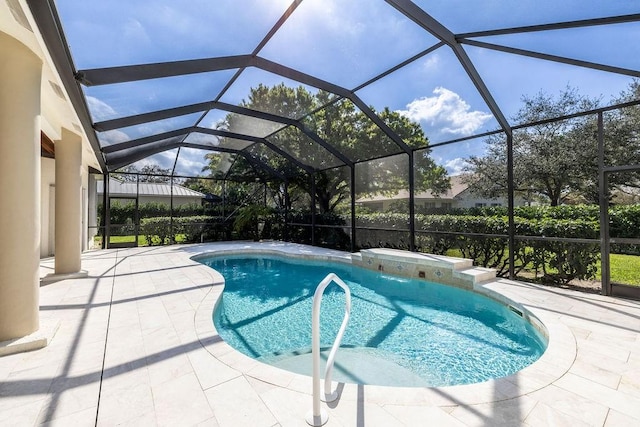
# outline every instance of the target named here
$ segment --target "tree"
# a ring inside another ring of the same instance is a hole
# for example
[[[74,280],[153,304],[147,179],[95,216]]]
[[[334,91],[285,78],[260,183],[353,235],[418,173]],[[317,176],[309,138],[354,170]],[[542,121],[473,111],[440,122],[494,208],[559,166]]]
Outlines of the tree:
[[[195,177],[191,177],[184,180],[184,181],[181,185],[192,190],[207,194],[217,195],[221,194],[222,187],[220,181],[202,178]]]
[[[126,182],[135,182],[139,180],[139,182],[162,183],[169,183],[171,179],[171,169],[166,169],[156,165],[146,165],[139,169],[134,165],[130,165],[118,169],[116,172],[112,173],[112,176]]]
[[[397,144],[390,138],[348,99],[335,100],[333,95],[323,91],[313,94],[303,87],[291,88],[281,84],[273,87],[261,85],[251,90],[247,100],[242,103],[244,107],[274,113],[286,117],[300,119],[307,130],[317,135],[352,161],[367,161],[366,168],[358,167],[356,171],[356,186],[362,193],[395,192],[408,186],[408,156],[384,157],[389,154],[402,153]],[[350,170],[333,154],[298,128],[291,126],[274,128],[273,124],[253,120],[252,124],[243,116],[230,113],[220,125],[224,129],[241,133],[249,131],[267,133],[269,141],[299,160],[315,169],[315,198],[319,212],[331,212],[350,197]],[[425,148],[415,155],[416,189],[428,188],[437,193],[450,188],[445,169],[436,165],[429,156],[428,141],[419,125],[386,107],[378,116],[410,147]],[[290,190],[295,194],[297,188],[311,197],[313,184],[311,177],[293,162],[264,147],[252,147],[252,154],[283,174],[288,178]],[[288,198],[281,196],[283,187],[280,182],[271,182],[270,187],[275,199],[282,203],[292,203]],[[233,144],[234,140],[222,143]],[[212,170],[218,166],[212,165]]]
[[[606,113],[604,117],[605,121],[605,152],[606,166],[640,165],[640,105],[635,105]],[[618,201],[626,200],[637,200],[640,187],[640,170],[621,173],[609,174],[608,178],[611,191],[615,188]],[[614,102],[623,103],[640,100],[640,80],[634,79],[627,89]]]
[[[586,116],[572,119],[547,123],[526,128],[513,132],[513,148],[514,190],[524,196],[543,195],[553,207],[563,203],[567,197],[593,198],[592,190],[597,181],[597,144],[594,132],[594,117]],[[481,157],[473,156],[468,161],[469,165],[466,170],[471,191],[486,197],[494,198],[505,195],[507,191],[507,164],[506,137],[502,134],[490,136],[486,141],[487,146],[486,155]],[[568,87],[556,98],[542,91],[533,97],[522,97],[523,105],[514,118],[517,123],[529,123],[571,114],[595,108],[600,101],[580,95],[576,89]]]

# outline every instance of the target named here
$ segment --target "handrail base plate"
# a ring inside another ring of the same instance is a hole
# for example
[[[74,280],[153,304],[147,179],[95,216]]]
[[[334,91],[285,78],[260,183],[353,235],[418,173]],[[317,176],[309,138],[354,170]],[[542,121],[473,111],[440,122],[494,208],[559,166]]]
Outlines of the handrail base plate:
[[[309,411],[306,416],[305,419],[307,423],[311,426],[321,426],[327,423],[328,419],[328,415],[326,411],[322,408],[319,416],[314,416],[313,411]]]

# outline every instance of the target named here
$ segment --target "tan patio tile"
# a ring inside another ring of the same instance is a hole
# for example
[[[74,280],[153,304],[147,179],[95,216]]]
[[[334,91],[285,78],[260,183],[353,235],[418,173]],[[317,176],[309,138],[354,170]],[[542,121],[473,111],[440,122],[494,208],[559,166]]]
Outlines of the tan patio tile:
[[[90,427],[95,426],[96,419],[97,407],[92,407],[65,416],[57,417],[40,425],[42,427],[65,427],[69,426],[80,427]]]
[[[10,404],[0,405],[0,426],[12,427],[17,426],[28,426],[35,425],[39,414],[45,402],[44,397],[40,399],[9,399],[5,398],[0,395],[0,401],[5,400],[11,400]]]
[[[611,409],[604,424],[605,427],[620,427],[633,426],[640,425],[640,418],[631,417],[627,415],[621,413],[612,409]]]
[[[268,427],[275,425],[277,421],[259,396],[244,377],[241,376],[209,389],[205,392],[208,400],[214,412],[215,417],[221,427],[261,426]]]
[[[334,407],[328,404],[329,423],[333,422],[339,425],[350,426],[356,426],[360,425],[365,426],[400,426],[404,424],[390,412],[379,405],[374,403],[369,403],[366,401],[350,401],[340,402]]]
[[[204,349],[200,348],[189,353],[188,358],[201,386],[205,390],[226,382],[242,375],[241,373],[216,359]]]
[[[157,427],[156,413],[152,410],[148,410],[145,412],[141,412],[131,418],[125,420],[117,414],[112,417],[100,417],[95,425],[99,427],[110,427],[114,426],[123,427]]]
[[[277,371],[235,351],[217,336],[212,321],[212,309],[223,287],[209,284],[220,281],[219,274],[186,258],[192,254],[179,247],[161,247],[85,253],[83,263],[93,276],[107,272],[117,260],[114,302],[108,319],[113,269],[104,278],[57,282],[41,288],[41,302],[48,307],[43,316],[61,319],[61,326],[50,345],[41,351],[0,359],[0,426],[13,413],[30,426],[34,417],[46,417],[45,405],[57,397],[57,410],[49,411],[52,425],[83,425],[95,421],[96,379],[100,372],[107,324],[110,320],[98,426],[127,425],[142,426],[174,423],[180,407],[195,406],[192,425],[215,426],[260,425],[305,426],[304,416],[311,406],[311,378]],[[550,349],[561,358],[540,362],[510,377],[480,385],[423,389],[406,389],[344,384],[339,402],[325,406],[331,415],[328,426],[377,425],[422,425],[425,419],[432,425],[510,425],[509,420],[523,419],[527,426],[640,425],[640,335],[634,325],[640,313],[640,303],[552,288],[501,280],[489,286],[519,300],[547,320],[560,319],[568,328],[571,343],[563,342]],[[574,341],[578,349],[567,358]],[[266,381],[242,375],[247,372]],[[529,395],[504,400],[525,393]],[[286,388],[276,385],[289,382]],[[557,325],[549,329],[556,334]]]
[[[607,415],[609,409],[607,406],[600,404],[573,392],[552,385],[539,391],[530,394],[529,397],[537,400],[558,411],[571,417],[593,425],[602,425]]]
[[[531,411],[525,420],[524,425],[531,427],[593,427],[595,424],[590,424],[570,416],[547,405],[545,403],[539,402]]]
[[[163,357],[162,353],[160,353],[153,357],[147,357],[147,369],[149,376],[149,380],[152,387],[173,380],[182,376],[194,372],[186,354],[180,354],[170,357]]]
[[[219,425],[216,418],[215,417],[211,417],[211,418],[205,420],[193,426],[196,427],[219,427]]]
[[[408,426],[415,426],[424,425],[428,423],[435,426],[450,427],[461,427],[469,425],[459,420],[454,416],[450,414],[442,408],[430,406],[417,406],[395,405],[384,405],[383,409],[388,412],[402,424]]]
[[[148,383],[137,382],[133,382],[127,387],[119,387],[117,392],[113,391],[110,393],[101,393],[98,417],[98,425],[117,425],[125,423],[131,423],[142,415],[155,412],[151,388]]]
[[[622,413],[633,417],[640,418],[640,398],[625,394],[584,378],[569,373],[555,382],[555,385],[591,400],[594,404],[598,402]]]
[[[194,374],[190,373],[173,379],[153,387],[153,398],[156,415],[156,422],[160,426],[194,425],[213,417],[213,412]]]
[[[621,374],[612,372],[606,368],[604,369],[597,365],[579,360],[576,360],[572,366],[570,371],[571,373],[588,379],[613,389],[617,389],[622,377]]]
[[[625,363],[629,358],[630,352],[627,350],[618,346],[606,346],[599,343],[591,340],[587,340],[577,339],[578,352],[585,352],[594,353],[613,358],[617,359]]]
[[[635,368],[623,372],[621,380],[617,388],[619,391],[635,397],[640,399],[640,368]]]
[[[141,360],[119,364],[112,366],[105,367],[103,374],[101,396],[117,395],[139,384],[150,386],[150,379],[146,364],[146,360]]]
[[[95,423],[95,416],[97,408],[100,385],[100,380],[101,372],[97,371],[75,377],[65,378],[57,378],[53,382],[43,408],[38,418],[39,423],[51,421],[55,419],[64,417],[93,408],[93,420]]]
[[[535,406],[537,402],[536,400],[525,396],[520,398],[475,405],[460,405],[453,408],[450,415],[466,425],[473,426],[483,426],[487,425],[496,426],[509,426],[522,424],[524,420]]]
[[[293,391],[280,387],[273,387],[268,390],[259,392],[260,387],[258,389],[254,388],[259,393],[260,397],[280,425],[285,426],[302,426],[306,425],[305,417],[312,408],[312,401],[311,396]],[[322,406],[327,410],[326,404],[322,402]],[[253,386],[254,382],[250,382]]]

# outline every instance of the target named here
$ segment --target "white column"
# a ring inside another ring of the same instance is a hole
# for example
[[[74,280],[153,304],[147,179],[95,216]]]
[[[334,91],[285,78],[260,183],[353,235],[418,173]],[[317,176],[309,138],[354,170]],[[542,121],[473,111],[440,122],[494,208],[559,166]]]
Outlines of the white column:
[[[39,329],[39,276],[40,234],[40,121],[42,60],[28,48],[7,34],[0,32],[0,324],[0,341],[26,336]]]
[[[64,128],[63,127],[61,140],[55,142],[55,154],[56,166],[55,170],[56,182],[55,213],[55,275],[79,273],[81,269],[82,235],[82,154],[82,137]]]

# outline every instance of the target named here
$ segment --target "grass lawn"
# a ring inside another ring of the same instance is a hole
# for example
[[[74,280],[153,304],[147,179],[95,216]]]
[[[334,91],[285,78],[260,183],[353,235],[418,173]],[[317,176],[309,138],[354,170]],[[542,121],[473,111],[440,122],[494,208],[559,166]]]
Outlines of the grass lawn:
[[[611,254],[610,257],[611,281],[615,283],[625,284],[629,285],[640,286],[640,256],[617,254]],[[601,281],[601,264],[598,260],[597,267],[597,271],[594,280]],[[461,254],[459,250],[449,250],[447,253],[448,256],[461,257]]]
[[[611,254],[610,256],[611,282],[640,286],[640,256],[616,254]],[[596,278],[599,280],[601,276],[600,269],[600,265],[598,262],[598,269]]]
[[[115,244],[122,243],[130,243],[134,242],[135,236],[110,236],[110,242]],[[146,236],[142,235],[138,235],[138,246],[149,246]],[[183,243],[186,239],[185,235],[181,234],[177,234],[175,237],[176,243]],[[94,241],[97,246],[101,245],[102,240],[102,236],[95,236]],[[156,245],[160,244],[159,243],[159,239],[156,235],[154,243]]]

